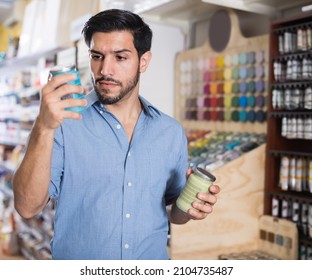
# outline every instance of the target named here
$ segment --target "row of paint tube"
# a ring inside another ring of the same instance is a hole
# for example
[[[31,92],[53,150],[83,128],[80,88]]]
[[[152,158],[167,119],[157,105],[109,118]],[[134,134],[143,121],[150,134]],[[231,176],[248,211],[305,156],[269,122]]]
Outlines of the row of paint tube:
[[[312,204],[304,203],[298,201],[292,200],[285,198],[275,197],[275,195],[272,199],[272,216],[281,218],[289,220],[297,224],[299,232],[304,236],[312,238]]]
[[[295,28],[291,30],[287,30],[283,32],[278,35],[278,50],[280,54],[287,54],[296,52],[305,51],[312,49],[312,29],[311,25],[307,25],[307,26]]]
[[[273,72],[274,80],[278,82],[285,81],[304,80],[308,80],[312,79],[312,59],[308,58],[305,58],[301,59],[292,59],[279,61],[275,61],[273,64]]]
[[[293,89],[288,88],[284,89],[273,89],[272,92],[272,105],[273,109],[283,109],[290,110],[301,109],[312,110],[312,87],[308,87],[304,89],[297,88]]]
[[[282,119],[281,134],[284,137],[290,139],[312,139],[312,118],[310,117],[283,117]]]
[[[307,191],[312,193],[312,158],[296,157],[291,157],[283,156],[281,159],[280,172],[279,185],[282,190],[287,191],[298,191],[296,192]]]

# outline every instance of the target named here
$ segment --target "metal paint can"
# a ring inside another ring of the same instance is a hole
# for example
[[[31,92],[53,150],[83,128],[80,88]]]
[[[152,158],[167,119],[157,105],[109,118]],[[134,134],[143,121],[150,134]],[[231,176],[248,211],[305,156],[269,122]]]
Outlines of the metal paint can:
[[[206,193],[209,191],[209,188],[216,179],[215,176],[206,170],[199,167],[198,167],[196,168],[195,168],[193,173],[189,176],[185,186],[182,192],[176,201],[177,207],[186,213],[191,207],[192,209],[192,203],[195,201],[202,202],[201,200],[196,197],[199,192]]]
[[[76,74],[76,79],[71,81],[67,82],[67,84],[77,85],[81,86],[80,75],[75,65],[72,65],[66,66],[57,65],[50,69],[49,75],[49,79],[56,76],[63,74]],[[75,99],[80,99],[84,98],[84,94],[76,93],[72,93],[60,98],[63,99],[68,99],[72,98]],[[86,109],[85,107],[68,107],[70,108],[65,108],[65,110],[69,110],[80,113]]]

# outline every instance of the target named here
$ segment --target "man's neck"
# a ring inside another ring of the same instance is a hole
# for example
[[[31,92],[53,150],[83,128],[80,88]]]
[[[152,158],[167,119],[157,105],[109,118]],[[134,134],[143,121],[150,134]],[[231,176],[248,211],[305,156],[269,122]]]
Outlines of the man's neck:
[[[124,99],[117,103],[112,105],[107,105],[107,108],[109,112],[110,112],[118,119],[125,129],[129,142],[130,142],[136,124],[140,114],[142,110],[142,105],[139,99],[138,95],[133,95],[128,98]]]
[[[142,105],[139,99],[138,95],[133,95],[128,98],[119,101],[118,103],[110,105],[106,105],[108,111],[112,113],[121,123],[125,123],[129,121],[130,120],[137,119],[140,114],[142,110]]]

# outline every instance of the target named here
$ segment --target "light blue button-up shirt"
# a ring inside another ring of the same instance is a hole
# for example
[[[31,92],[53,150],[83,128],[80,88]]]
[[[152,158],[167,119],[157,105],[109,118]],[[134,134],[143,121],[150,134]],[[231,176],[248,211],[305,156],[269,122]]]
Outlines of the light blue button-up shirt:
[[[187,166],[187,143],[183,127],[175,120],[159,111],[144,99],[140,97],[143,109],[136,124],[130,144],[122,124],[97,101],[90,108],[83,112],[83,119],[79,121],[66,119],[55,134],[55,141],[53,150],[51,175],[50,196],[55,197],[57,201],[56,206],[54,236],[51,243],[53,259],[168,259],[166,248],[168,229],[168,219],[166,211],[166,205],[179,195],[185,183]]]

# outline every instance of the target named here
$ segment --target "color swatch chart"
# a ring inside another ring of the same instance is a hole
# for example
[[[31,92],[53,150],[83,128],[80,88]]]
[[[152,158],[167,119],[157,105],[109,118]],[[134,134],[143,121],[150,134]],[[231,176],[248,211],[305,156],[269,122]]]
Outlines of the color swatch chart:
[[[267,76],[267,53],[264,49],[257,51],[248,51],[222,55],[211,55],[206,57],[186,58],[179,61],[178,68],[179,75],[178,80],[178,93],[181,100],[181,120],[188,120],[208,121],[252,123],[258,122],[262,123],[266,121]]]

